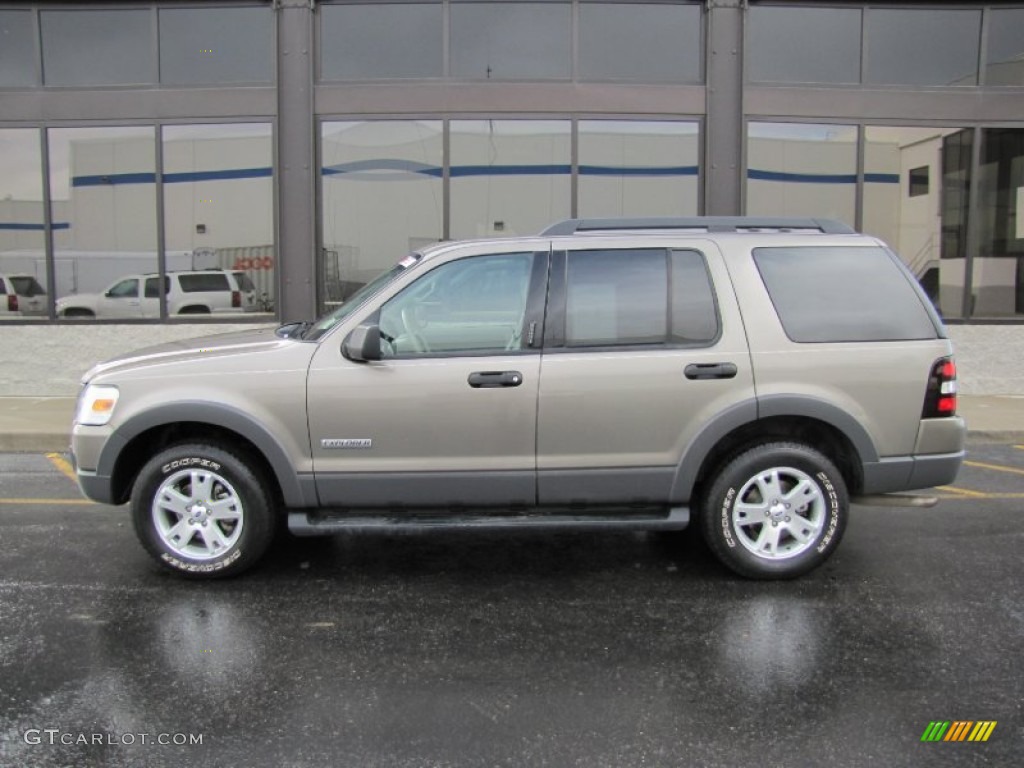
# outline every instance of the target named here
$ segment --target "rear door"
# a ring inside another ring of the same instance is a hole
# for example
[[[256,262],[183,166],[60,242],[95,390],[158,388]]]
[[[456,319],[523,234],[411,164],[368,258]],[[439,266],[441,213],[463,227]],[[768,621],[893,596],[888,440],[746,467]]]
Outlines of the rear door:
[[[609,240],[607,245],[589,244],[554,253],[538,413],[538,491],[540,504],[570,504],[667,503],[684,450],[711,421],[737,406],[756,413],[751,364],[744,330],[721,253],[711,241],[688,242],[683,248],[668,241],[637,247],[634,242]]]

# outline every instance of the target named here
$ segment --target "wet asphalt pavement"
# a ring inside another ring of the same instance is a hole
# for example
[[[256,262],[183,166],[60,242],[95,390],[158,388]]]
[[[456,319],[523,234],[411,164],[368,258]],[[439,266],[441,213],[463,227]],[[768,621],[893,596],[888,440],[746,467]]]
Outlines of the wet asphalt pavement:
[[[839,551],[824,567],[795,582],[757,583],[736,579],[713,561],[694,532],[674,535],[605,534],[439,535],[281,540],[263,564],[238,580],[190,584],[159,571],[136,542],[125,510],[88,504],[44,455],[0,455],[0,766],[588,766],[1019,766],[1024,745],[1024,602],[1021,591],[1024,508],[1024,450],[1010,445],[976,445],[961,477],[935,510],[856,508]],[[986,743],[921,743],[922,732],[935,720],[997,721]]]

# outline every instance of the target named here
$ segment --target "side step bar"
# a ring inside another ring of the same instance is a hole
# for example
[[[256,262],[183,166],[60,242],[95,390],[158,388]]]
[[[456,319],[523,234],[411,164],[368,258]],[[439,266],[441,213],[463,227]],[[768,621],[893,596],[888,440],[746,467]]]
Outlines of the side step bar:
[[[691,520],[689,507],[674,507],[666,514],[613,513],[584,515],[545,515],[541,514],[519,515],[461,515],[457,516],[423,515],[394,516],[390,515],[329,516],[298,511],[289,512],[288,526],[291,533],[298,536],[328,535],[342,532],[361,533],[409,533],[431,531],[466,531],[507,532],[523,530],[562,531],[609,531],[632,530],[664,531],[685,529]]]

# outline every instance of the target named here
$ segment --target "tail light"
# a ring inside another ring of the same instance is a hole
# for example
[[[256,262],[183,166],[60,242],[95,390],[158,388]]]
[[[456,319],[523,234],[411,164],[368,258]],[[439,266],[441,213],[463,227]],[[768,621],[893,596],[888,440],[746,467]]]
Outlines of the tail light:
[[[18,302],[18,296],[15,294],[9,294],[7,297],[7,310],[10,312],[14,312],[18,311],[19,307]]]
[[[241,301],[241,291],[232,291],[232,308],[239,308],[242,306]]]
[[[936,360],[929,377],[922,415],[922,418],[933,418],[955,416],[957,407],[957,379],[956,366],[952,356]]]

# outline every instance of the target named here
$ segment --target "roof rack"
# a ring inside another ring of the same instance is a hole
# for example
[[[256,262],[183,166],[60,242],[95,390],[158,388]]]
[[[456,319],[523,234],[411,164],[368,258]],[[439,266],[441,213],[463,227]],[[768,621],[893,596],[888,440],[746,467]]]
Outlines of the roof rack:
[[[701,230],[708,232],[738,232],[772,230],[783,232],[812,230],[824,234],[857,234],[853,228],[837,220],[812,218],[768,218],[733,216],[706,216],[702,217],[676,218],[672,217],[569,219],[553,224],[539,234],[543,236],[560,236],[586,232],[628,230]]]

